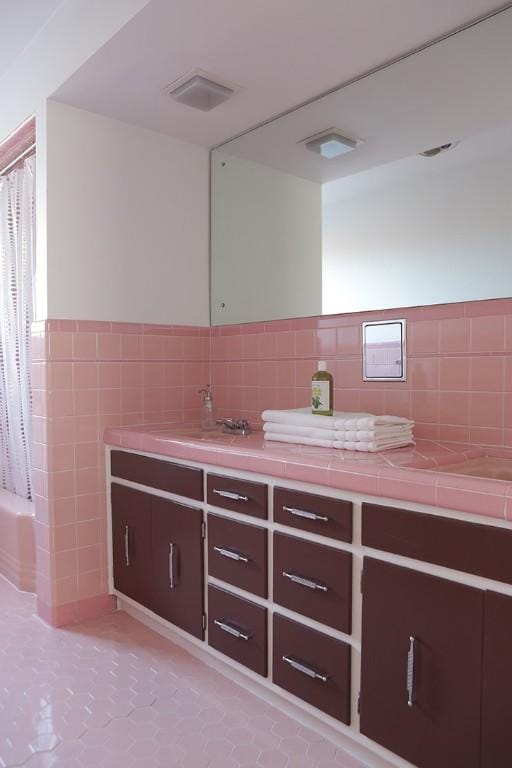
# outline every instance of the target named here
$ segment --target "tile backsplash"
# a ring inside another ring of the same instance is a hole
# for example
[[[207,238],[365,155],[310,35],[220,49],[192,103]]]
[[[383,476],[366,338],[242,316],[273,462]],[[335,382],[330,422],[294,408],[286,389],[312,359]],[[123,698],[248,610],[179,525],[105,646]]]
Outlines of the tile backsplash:
[[[311,380],[318,359],[325,359],[334,377],[336,409],[401,415],[415,419],[417,437],[500,446],[512,446],[512,299],[496,300],[293,320],[212,328],[211,361],[215,402],[220,414],[247,415],[258,423],[262,409],[308,406]],[[407,382],[364,382],[362,378],[362,349],[361,322],[389,318],[407,318]]]

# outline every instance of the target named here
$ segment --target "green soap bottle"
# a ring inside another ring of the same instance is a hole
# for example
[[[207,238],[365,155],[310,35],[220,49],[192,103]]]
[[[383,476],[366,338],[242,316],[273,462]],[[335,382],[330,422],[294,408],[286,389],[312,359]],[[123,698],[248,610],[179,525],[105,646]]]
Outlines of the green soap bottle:
[[[312,393],[311,402],[313,414],[318,415],[333,416],[333,377],[326,369],[326,361],[319,361],[317,371],[312,378]]]

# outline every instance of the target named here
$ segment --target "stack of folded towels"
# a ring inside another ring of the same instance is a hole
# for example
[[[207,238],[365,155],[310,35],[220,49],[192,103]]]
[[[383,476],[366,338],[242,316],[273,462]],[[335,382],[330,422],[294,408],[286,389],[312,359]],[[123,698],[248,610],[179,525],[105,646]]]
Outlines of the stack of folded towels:
[[[413,432],[414,422],[405,418],[390,416],[378,416],[367,413],[356,413],[334,412],[333,416],[325,416],[313,415],[308,408],[289,410],[267,410],[262,413],[263,427],[265,440],[366,452],[376,452],[414,444]]]

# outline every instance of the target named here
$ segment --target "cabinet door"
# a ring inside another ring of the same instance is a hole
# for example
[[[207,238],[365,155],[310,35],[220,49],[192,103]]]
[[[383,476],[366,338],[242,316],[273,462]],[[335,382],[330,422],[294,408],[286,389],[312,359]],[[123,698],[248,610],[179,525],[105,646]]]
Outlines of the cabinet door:
[[[370,558],[364,558],[361,690],[361,732],[367,736],[420,768],[478,768],[480,753],[481,668],[483,616],[483,591]]]
[[[203,560],[202,511],[161,498],[152,497],[152,541],[153,593],[152,608],[159,615],[197,637],[203,639]]]
[[[151,606],[151,495],[117,484],[112,484],[111,489],[112,518],[113,562],[114,585],[117,590],[146,606]]]
[[[512,633],[512,597],[494,593],[488,591],[485,595],[484,624],[482,714],[482,768],[510,768],[512,761],[512,710],[511,703],[512,681],[512,659],[510,648]]]

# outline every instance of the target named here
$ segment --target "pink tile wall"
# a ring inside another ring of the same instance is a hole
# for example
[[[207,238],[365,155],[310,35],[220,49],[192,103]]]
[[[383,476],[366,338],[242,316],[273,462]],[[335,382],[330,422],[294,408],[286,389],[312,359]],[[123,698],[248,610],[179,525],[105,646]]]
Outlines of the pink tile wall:
[[[326,359],[335,379],[335,409],[393,413],[415,418],[417,437],[512,447],[512,299],[469,303],[210,328],[50,320],[33,326],[34,466],[39,613],[53,624],[64,624],[108,609],[106,562],[106,519],[102,433],[105,426],[169,422],[198,421],[200,398],[196,390],[211,380],[218,415],[247,416],[258,424],[262,409],[300,407],[309,403],[310,380],[318,359]],[[405,317],[408,321],[408,378],[406,382],[362,382],[361,323],[365,320]]]
[[[34,325],[33,332],[33,452],[38,576],[37,587],[40,614],[52,623],[61,624],[105,609],[107,605],[105,480],[102,434],[106,426],[198,420],[199,388],[209,380],[209,329],[182,327],[51,320]]]
[[[335,409],[397,414],[415,419],[417,437],[498,446],[512,446],[512,299],[497,300],[407,309],[220,327],[212,329],[212,367],[215,400],[220,414],[248,416],[257,422],[263,409],[301,407],[309,403],[310,379],[318,359],[326,359],[335,381]],[[408,377],[406,382],[362,382],[361,323],[365,320],[393,318],[408,319]]]

